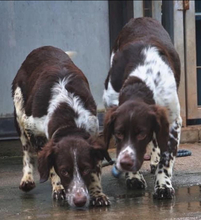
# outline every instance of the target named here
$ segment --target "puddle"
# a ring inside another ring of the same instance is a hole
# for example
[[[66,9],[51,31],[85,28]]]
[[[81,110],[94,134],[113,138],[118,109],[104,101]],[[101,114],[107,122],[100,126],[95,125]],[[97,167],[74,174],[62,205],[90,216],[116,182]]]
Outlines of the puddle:
[[[66,202],[53,202],[50,195],[50,188],[48,184],[42,189],[33,191],[34,194],[29,193],[25,194],[22,193],[16,188],[9,191],[1,191],[0,193],[5,195],[0,197],[0,219],[7,219],[11,220],[24,219],[56,219],[60,220],[69,219],[88,219],[101,220],[122,219],[126,220],[135,219],[201,219],[201,187],[199,186],[186,187],[177,189],[175,199],[171,200],[159,201],[153,200],[151,192],[141,192],[130,193],[110,198],[112,205],[108,208],[91,208],[84,210],[75,210],[70,208]]]
[[[175,181],[173,185],[176,187],[176,195],[175,199],[162,201],[153,200],[152,196],[153,182],[153,175],[148,174],[144,176],[147,181],[149,187],[145,190],[131,191],[126,191],[124,179],[117,180],[111,176],[110,169],[105,169],[103,176],[103,185],[104,191],[109,197],[112,203],[111,207],[105,208],[91,208],[84,210],[74,210],[69,207],[66,202],[53,202],[51,196],[51,187],[49,182],[43,184],[39,184],[39,177],[36,171],[35,174],[35,178],[37,187],[29,193],[23,193],[18,188],[22,173],[21,171],[22,167],[21,160],[16,159],[11,162],[13,163],[7,163],[11,160],[5,160],[3,164],[0,159],[0,219],[13,220],[45,219],[52,220],[62,220],[66,219],[71,220],[82,220],[86,219],[95,220],[132,220],[136,219],[139,220],[143,219],[148,220],[163,220],[170,219],[174,220],[201,219],[201,187],[195,184],[200,183],[198,178],[199,174],[185,174],[174,176]],[[193,183],[194,186],[186,187],[186,185],[190,185]]]

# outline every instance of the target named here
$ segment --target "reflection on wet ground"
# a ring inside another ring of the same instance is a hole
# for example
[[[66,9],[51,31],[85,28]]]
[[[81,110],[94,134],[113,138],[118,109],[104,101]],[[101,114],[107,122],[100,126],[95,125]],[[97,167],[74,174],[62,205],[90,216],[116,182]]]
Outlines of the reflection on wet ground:
[[[13,158],[11,159],[0,159],[0,219],[16,220],[33,219],[54,219],[58,220],[71,219],[80,219],[103,220],[122,219],[126,220],[135,219],[201,219],[201,187],[197,185],[191,186],[180,185],[179,179],[175,182],[176,188],[176,196],[174,200],[159,201],[153,200],[152,196],[153,182],[153,176],[149,174],[145,174],[145,178],[149,182],[147,190],[127,191],[125,187],[124,179],[117,180],[110,175],[110,167],[104,169],[103,182],[104,191],[109,197],[112,203],[112,205],[108,208],[91,208],[84,210],[75,210],[69,207],[66,202],[54,202],[51,198],[51,188],[50,183],[39,184],[37,171],[35,175],[37,186],[33,191],[26,193],[21,192],[18,188],[21,176],[21,168],[22,170],[21,158]],[[193,179],[192,174],[189,179]]]

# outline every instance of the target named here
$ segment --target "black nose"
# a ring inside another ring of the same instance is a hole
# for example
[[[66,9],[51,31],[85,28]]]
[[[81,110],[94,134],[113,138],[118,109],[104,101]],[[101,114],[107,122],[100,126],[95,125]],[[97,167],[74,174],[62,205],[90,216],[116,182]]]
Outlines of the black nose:
[[[86,204],[87,200],[87,197],[84,195],[77,194],[79,195],[75,195],[73,199],[73,201],[76,207],[82,207]]]
[[[131,171],[134,165],[134,163],[133,159],[129,156],[125,156],[121,159],[120,164],[123,170]]]

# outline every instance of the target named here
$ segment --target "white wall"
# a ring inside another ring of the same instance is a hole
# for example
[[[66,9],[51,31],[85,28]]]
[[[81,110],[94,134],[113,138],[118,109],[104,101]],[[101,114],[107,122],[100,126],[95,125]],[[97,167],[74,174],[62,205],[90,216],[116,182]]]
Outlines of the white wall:
[[[58,47],[64,50],[74,50],[78,52],[77,56],[74,60],[75,64],[85,73],[89,81],[92,93],[100,110],[103,106],[102,101],[102,94],[104,82],[109,68],[109,30],[108,7],[108,1],[50,1],[0,1],[0,69],[0,117],[8,116],[13,113],[13,105],[11,97],[11,83],[16,73],[26,56],[35,48],[46,45],[50,45]]]

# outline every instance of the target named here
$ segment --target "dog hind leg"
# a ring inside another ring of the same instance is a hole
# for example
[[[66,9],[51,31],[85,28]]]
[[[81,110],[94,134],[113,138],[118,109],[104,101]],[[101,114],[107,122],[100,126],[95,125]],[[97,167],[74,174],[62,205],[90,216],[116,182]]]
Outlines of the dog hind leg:
[[[14,113],[15,117],[15,122],[17,130],[20,136],[21,144],[22,142],[23,154],[23,175],[19,188],[24,191],[28,191],[32,190],[35,186],[35,183],[33,177],[33,165],[34,161],[33,156],[31,152],[31,145],[25,133],[23,125],[24,125],[23,120],[25,114],[24,107],[24,102],[22,92],[20,88],[18,86],[14,92],[14,96],[13,98],[15,109]]]
[[[35,186],[35,184],[33,176],[33,168],[34,160],[33,155],[31,151],[31,147],[30,143],[24,133],[21,133],[21,137],[20,138],[22,143],[23,151],[23,176],[21,180],[21,182],[19,188],[24,191],[26,192],[32,190]]]

